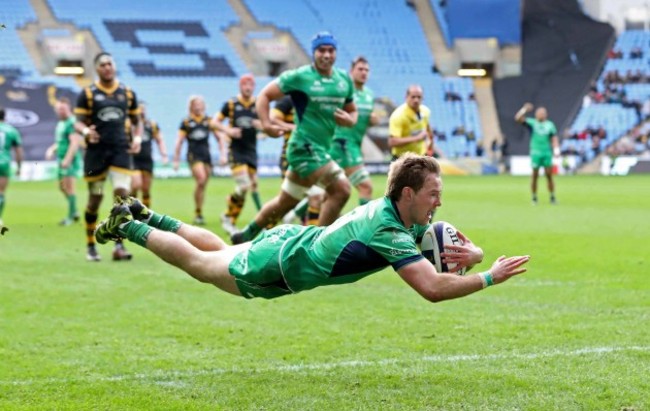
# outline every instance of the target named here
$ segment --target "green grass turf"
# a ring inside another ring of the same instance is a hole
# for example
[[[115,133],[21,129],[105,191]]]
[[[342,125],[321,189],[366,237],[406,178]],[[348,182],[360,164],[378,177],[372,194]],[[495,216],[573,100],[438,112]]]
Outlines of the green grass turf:
[[[4,220],[11,230],[0,240],[0,409],[162,409],[195,410],[215,409],[322,410],[364,409],[519,410],[650,410],[650,283],[649,279],[650,181],[647,177],[567,177],[557,179],[559,206],[549,206],[544,185],[540,186],[540,205],[530,205],[527,178],[496,177],[446,177],[443,204],[435,218],[452,222],[485,249],[486,259],[477,269],[486,269],[499,255],[532,254],[528,274],[460,300],[431,304],[422,299],[389,269],[352,285],[327,287],[272,301],[238,299],[198,282],[132,244],[133,262],[110,262],[110,246],[101,247],[102,263],[87,263],[84,258],[84,231],[81,224],[63,228],[55,225],[65,213],[65,203],[54,182],[10,183]],[[154,209],[187,220],[193,218],[192,180],[163,180],[154,182]],[[209,228],[216,230],[232,181],[214,178],[209,184],[205,215]],[[279,179],[261,180],[263,199],[268,199],[278,191]],[[78,184],[81,209],[85,204],[86,188]],[[248,200],[243,221],[253,216],[252,202]],[[383,178],[375,178],[376,194],[383,193]],[[110,208],[105,201],[102,216]]]

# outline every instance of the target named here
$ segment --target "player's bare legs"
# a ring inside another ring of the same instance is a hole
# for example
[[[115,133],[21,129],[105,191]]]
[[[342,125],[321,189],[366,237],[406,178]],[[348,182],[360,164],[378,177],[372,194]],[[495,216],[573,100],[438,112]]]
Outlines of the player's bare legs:
[[[142,189],[143,185],[143,175],[142,171],[138,171],[132,176],[131,181],[131,193],[129,193],[135,197],[138,197],[138,192]]]
[[[4,207],[5,202],[4,197],[5,199],[5,192],[7,187],[9,183],[9,181],[8,177],[4,177],[0,176],[0,228],[2,228],[2,215]]]
[[[146,207],[151,205],[151,193],[150,193],[153,180],[152,174],[147,172],[141,172],[142,184],[142,200]]]
[[[262,208],[254,220],[258,227],[264,227],[278,220],[297,205],[299,201],[284,191],[281,191],[278,195],[263,205]]]
[[[226,249],[228,246],[220,237],[208,230],[198,227],[186,224],[182,224],[176,233],[176,234],[186,240],[199,250],[204,251],[218,251]]]
[[[537,185],[539,172],[539,168],[534,168],[532,172],[531,182],[531,186],[532,200],[533,204],[536,205],[538,200],[537,199]]]
[[[222,290],[234,295],[241,296],[234,277],[230,275],[228,267],[234,256],[244,249],[250,247],[250,242],[236,246],[223,248],[219,251],[203,251],[193,245],[181,235],[182,228],[189,229],[188,225],[183,225],[176,234],[159,230],[154,230],[149,233],[146,243],[146,248],[168,263],[184,271],[197,280],[206,283],[212,284]]]
[[[198,162],[192,165],[192,173],[196,183],[194,194],[195,208],[196,215],[195,217],[194,224],[203,225],[204,221],[202,213],[202,207],[204,203],[205,191],[210,174],[210,166],[201,162]]]
[[[326,186],[326,195],[321,207],[319,221],[319,226],[326,226],[331,224],[338,218],[350,195],[350,185],[348,179],[342,178],[344,179],[336,179]]]
[[[358,177],[356,177],[357,173],[363,171],[364,165],[360,163],[360,165],[345,168],[345,173],[349,180],[352,185],[358,190],[359,196],[360,205],[363,205],[372,200],[372,183],[369,176],[365,178],[358,182],[352,181]]]
[[[545,175],[547,182],[547,187],[550,194],[550,198],[551,204],[556,204],[556,200],[554,192],[554,188],[553,171],[552,167],[545,167]]]
[[[263,228],[275,223],[298,204],[299,200],[305,196],[309,187],[319,182],[323,185],[327,185],[333,198],[329,204],[325,206],[326,214],[321,214],[320,221],[328,224],[334,221],[339,214],[350,194],[350,188],[347,179],[339,177],[342,170],[331,160],[329,163],[319,168],[307,177],[303,178],[291,170],[288,171],[280,194],[265,204],[252,222],[245,227],[243,231],[231,234],[231,239],[234,244],[252,240]]]
[[[216,235],[204,229],[187,225],[169,216],[156,213],[150,210],[134,197],[118,197],[109,217],[100,223],[94,235],[98,242],[102,244],[124,238],[148,249],[165,261],[185,271],[199,281],[212,284],[231,294],[240,295],[234,279],[229,273],[229,265],[235,255],[249,247],[251,242],[230,248]]]

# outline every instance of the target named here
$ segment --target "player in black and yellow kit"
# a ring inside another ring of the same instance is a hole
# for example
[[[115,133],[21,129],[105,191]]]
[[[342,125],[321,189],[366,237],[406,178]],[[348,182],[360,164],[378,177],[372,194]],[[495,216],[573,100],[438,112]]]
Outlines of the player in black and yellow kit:
[[[207,183],[212,172],[212,164],[209,143],[210,132],[214,134],[219,144],[221,157],[220,162],[225,164],[225,143],[217,133],[217,128],[214,122],[205,114],[206,108],[203,97],[194,95],[189,98],[189,116],[183,119],[179,128],[178,137],[175,148],[173,163],[174,169],[178,170],[182,144],[186,139],[188,143],[187,160],[196,183],[194,194],[195,206],[195,214],[194,225],[205,225],[202,211]]]
[[[84,158],[84,171],[85,179],[88,183],[89,199],[85,214],[85,221],[87,240],[87,261],[101,261],[95,246],[94,232],[96,225],[98,212],[103,196],[103,185],[108,176],[111,180],[115,197],[129,195],[133,170],[132,154],[140,151],[142,129],[139,120],[139,109],[136,95],[130,88],[118,81],[115,75],[116,71],[115,61],[109,53],[102,52],[95,57],[94,62],[98,80],[90,86],[83,89],[79,95],[74,113],[77,119],[75,130],[85,138],[86,150]],[[113,254],[113,260],[128,260],[132,257],[119,240],[116,244]],[[131,120],[133,138],[129,141],[125,128],[127,117]]]
[[[131,195],[137,197],[139,191],[142,191],[142,201],[148,208],[151,203],[151,187],[153,179],[153,157],[152,148],[154,140],[158,146],[161,158],[163,164],[167,164],[168,160],[167,150],[157,122],[147,117],[146,106],[143,102],[140,102],[141,120],[143,127],[142,143],[140,152],[134,155],[134,168],[136,172],[132,180]]]
[[[258,191],[257,182],[257,133],[260,126],[255,108],[255,98],[253,94],[255,86],[254,76],[247,74],[240,77],[239,86],[240,91],[238,95],[225,102],[220,112],[215,117],[218,128],[230,138],[229,154],[228,159],[236,186],[234,192],[227,197],[227,212],[221,216],[223,228],[229,232],[234,231],[234,226],[244,206],[246,195],[249,189],[258,212],[261,208],[261,202]],[[224,119],[228,119],[227,125],[221,125]]]

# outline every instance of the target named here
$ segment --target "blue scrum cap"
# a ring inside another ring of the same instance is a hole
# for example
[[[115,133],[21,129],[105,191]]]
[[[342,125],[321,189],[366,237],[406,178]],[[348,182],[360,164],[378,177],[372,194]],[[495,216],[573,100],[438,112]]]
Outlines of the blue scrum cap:
[[[325,45],[332,46],[336,49],[337,47],[337,41],[331,33],[326,31],[324,31],[316,34],[312,39],[311,45],[312,51],[312,55],[318,47]]]

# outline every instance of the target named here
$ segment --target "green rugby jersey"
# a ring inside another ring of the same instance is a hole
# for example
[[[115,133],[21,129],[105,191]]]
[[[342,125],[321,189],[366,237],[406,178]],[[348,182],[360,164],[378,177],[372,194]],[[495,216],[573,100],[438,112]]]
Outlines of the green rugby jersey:
[[[57,124],[55,130],[55,142],[57,146],[57,157],[59,160],[63,160],[69,148],[70,144],[70,135],[75,132],[74,128],[75,120],[76,122],[74,115],[65,120],[60,120]],[[81,155],[80,151],[77,151],[74,157],[80,157]]]
[[[404,226],[394,203],[386,196],[355,209],[341,217],[328,227],[307,226],[299,234],[286,240],[282,247],[279,257],[283,276],[291,291],[298,292],[325,285],[352,283],[390,266],[395,270],[424,258],[419,251],[417,246],[428,226],[413,225],[409,230]]]
[[[21,146],[22,144],[21,138],[20,134],[16,128],[9,124],[0,121],[0,164],[9,164],[11,161],[11,151],[12,147]]]
[[[374,106],[374,93],[368,87],[364,87],[360,90],[355,88],[353,97],[358,113],[358,120],[354,127],[343,127],[337,126],[335,130],[334,139],[344,139],[348,141],[348,144],[360,147],[364,136],[370,124],[370,119]]]
[[[291,96],[296,112],[296,129],[292,135],[292,140],[317,144],[329,151],[336,126],[334,113],[337,108],[342,108],[347,104],[353,101],[353,83],[346,72],[337,68],[333,68],[331,77],[322,76],[312,65],[305,65],[293,70],[286,71],[278,79],[278,86],[283,93]]]
[[[551,138],[558,133],[553,122],[549,120],[546,120],[541,122],[533,118],[526,118],[524,123],[530,131],[530,154],[545,154],[552,153],[552,147]]]

